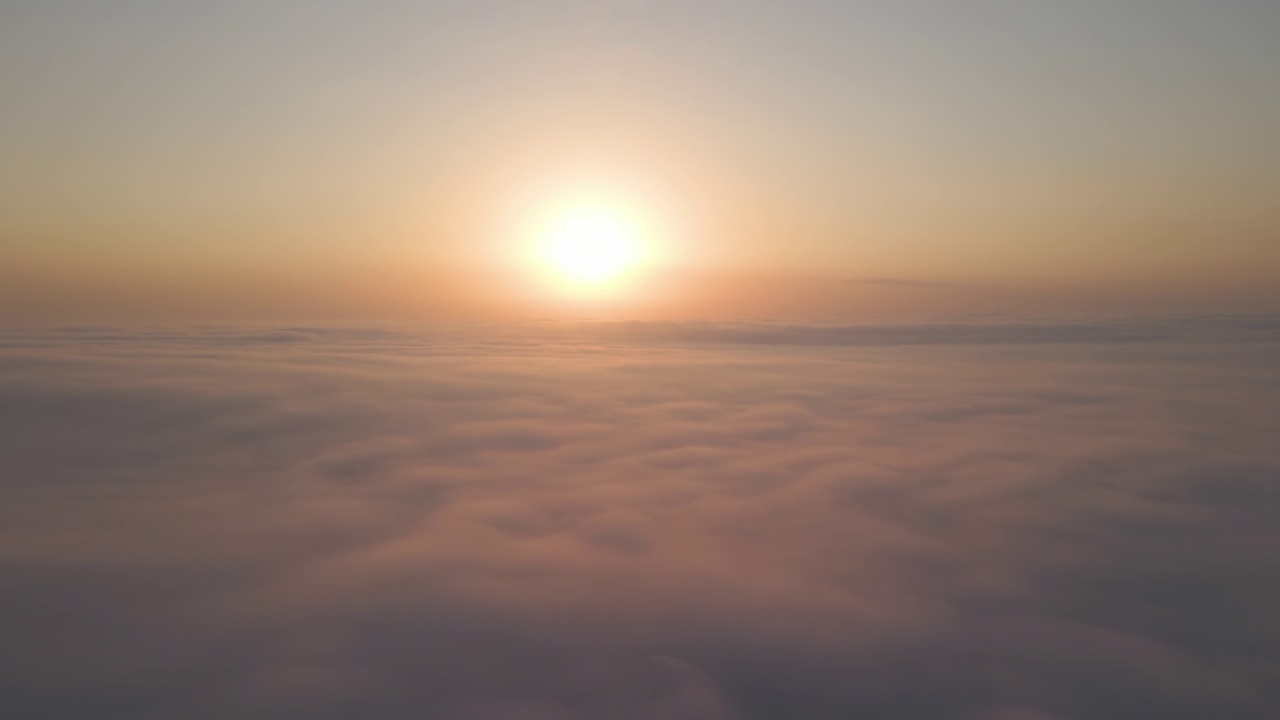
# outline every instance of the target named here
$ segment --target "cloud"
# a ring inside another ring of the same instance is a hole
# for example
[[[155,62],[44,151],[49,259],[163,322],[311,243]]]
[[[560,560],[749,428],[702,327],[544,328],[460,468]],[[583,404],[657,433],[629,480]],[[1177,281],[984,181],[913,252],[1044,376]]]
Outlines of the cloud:
[[[947,345],[1131,344],[1183,342],[1204,343],[1280,341],[1280,322],[1271,317],[1247,317],[1205,316],[1107,320],[1034,320],[987,318],[947,319],[930,322],[841,324],[806,324],[763,322],[606,322],[590,328],[590,332],[643,341],[743,345],[846,346]]]
[[[912,288],[929,288],[944,287],[946,283],[939,281],[934,281],[904,278],[882,277],[863,277],[861,278],[848,278],[843,281],[847,284],[858,285]]]
[[[8,331],[0,339],[0,568],[6,604],[0,618],[0,703],[22,718],[444,718],[464,720],[1018,719],[1272,718],[1280,707],[1280,585],[1280,473],[1279,325],[1268,318],[1167,318],[1067,323],[962,320],[907,327],[689,323],[347,328]]]

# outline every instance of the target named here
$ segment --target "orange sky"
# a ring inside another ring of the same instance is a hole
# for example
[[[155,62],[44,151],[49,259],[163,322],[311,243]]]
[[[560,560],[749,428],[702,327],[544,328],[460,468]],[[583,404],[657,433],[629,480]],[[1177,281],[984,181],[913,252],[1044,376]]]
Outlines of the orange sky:
[[[76,0],[0,10],[1,77],[14,107],[0,122],[0,320],[432,318],[573,316],[698,317],[843,317],[964,312],[1270,311],[1280,308],[1280,217],[1271,206],[1280,194],[1280,91],[1273,82],[1278,50],[1266,31],[1280,15],[1266,3],[1226,2],[1209,14],[1194,3],[1076,3],[951,5],[807,2],[495,3],[367,3],[342,9],[295,2],[101,6]],[[633,209],[657,254],[622,293],[558,293],[528,260],[528,225],[568,187],[592,187]]]

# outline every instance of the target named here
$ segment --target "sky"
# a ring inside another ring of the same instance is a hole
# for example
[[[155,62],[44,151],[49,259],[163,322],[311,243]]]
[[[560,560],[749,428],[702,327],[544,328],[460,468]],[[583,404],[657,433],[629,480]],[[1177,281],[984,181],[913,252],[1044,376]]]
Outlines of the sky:
[[[0,308],[5,322],[613,318],[668,319],[849,319],[967,313],[1271,312],[1280,306],[1280,218],[1272,204],[1280,189],[1279,7],[1264,0],[1177,0],[905,2],[716,0],[325,2],[15,0],[0,5]],[[585,296],[543,283],[525,251],[534,218],[582,187],[608,195],[641,221],[651,261],[624,291]]]

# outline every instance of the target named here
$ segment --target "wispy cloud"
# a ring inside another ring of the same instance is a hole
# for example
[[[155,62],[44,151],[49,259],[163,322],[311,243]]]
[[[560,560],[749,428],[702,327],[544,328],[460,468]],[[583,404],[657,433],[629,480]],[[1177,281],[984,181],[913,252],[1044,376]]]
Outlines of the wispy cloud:
[[[929,288],[946,287],[948,283],[939,281],[905,278],[883,277],[853,277],[844,279],[844,283],[852,285],[882,286],[912,288]]]

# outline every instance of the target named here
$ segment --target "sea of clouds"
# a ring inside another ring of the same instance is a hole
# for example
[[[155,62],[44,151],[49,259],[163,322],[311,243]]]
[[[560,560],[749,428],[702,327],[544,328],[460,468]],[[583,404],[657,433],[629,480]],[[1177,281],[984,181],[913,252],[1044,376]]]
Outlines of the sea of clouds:
[[[402,720],[1270,720],[1280,716],[1280,319],[1204,317],[1090,322],[955,320],[913,324],[621,323],[369,327],[7,330],[0,334],[0,716],[33,720]]]

